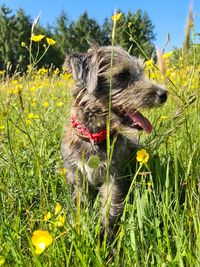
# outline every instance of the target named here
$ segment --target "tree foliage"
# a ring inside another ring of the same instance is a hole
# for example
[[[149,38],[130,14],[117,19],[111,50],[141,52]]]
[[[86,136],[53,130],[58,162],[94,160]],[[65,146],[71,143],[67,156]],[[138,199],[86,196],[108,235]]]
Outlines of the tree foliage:
[[[107,45],[111,44],[112,21],[110,18],[106,18],[101,26],[95,19],[89,17],[88,13],[84,12],[76,21],[70,20],[69,16],[62,10],[61,15],[56,18],[56,22],[54,26],[48,25],[45,27],[37,23],[37,25],[34,29],[34,34],[42,34],[46,37],[52,38],[56,41],[56,45],[51,47],[48,52],[39,64],[39,66],[45,65],[58,67],[62,66],[63,61],[66,54],[72,52],[85,52],[89,47],[90,41],[93,40],[101,45]],[[17,10],[16,14],[13,14],[11,9],[2,4],[0,7],[0,69],[4,69],[8,64],[12,67],[12,71],[17,70],[24,72],[30,62],[30,57],[29,52],[25,48],[21,46],[21,42],[29,44],[32,31],[32,24],[34,23],[31,17],[26,14],[23,9]],[[115,37],[115,43],[120,45],[131,53],[131,54],[136,56],[141,55],[149,57],[151,56],[154,50],[153,42],[155,39],[154,28],[151,21],[146,13],[142,13],[139,9],[137,12],[133,13],[129,11],[127,14],[122,13],[121,19],[117,23]],[[37,54],[38,45],[33,43],[32,50],[33,55]],[[43,42],[42,40],[40,44],[42,51]]]
[[[15,65],[19,66],[19,69],[25,71],[26,69],[26,67],[29,63],[29,55],[28,51],[24,49],[21,45],[22,40],[28,42],[31,33],[32,21],[30,17],[26,15],[23,9],[19,9],[15,17],[15,22],[16,20],[15,27],[16,27],[15,30],[16,35],[15,38],[15,52],[14,56],[15,60],[11,63],[15,66]]]
[[[11,11],[12,12],[9,8],[4,5],[3,4],[0,8],[0,57],[1,61],[0,63],[0,67],[3,68],[5,67],[4,63],[7,62],[7,64],[12,64],[14,60],[15,46],[16,37],[15,24],[15,16],[11,15]]]
[[[130,54],[137,56],[142,55],[145,57],[151,57],[152,54],[155,50],[155,46],[154,48],[153,42],[155,39],[155,35],[153,31],[154,27],[146,12],[144,13],[143,14],[141,10],[139,10],[134,13],[130,12],[130,11],[126,14],[122,13],[122,15],[118,24],[117,23],[116,32],[116,43],[120,44],[121,46],[130,52]]]

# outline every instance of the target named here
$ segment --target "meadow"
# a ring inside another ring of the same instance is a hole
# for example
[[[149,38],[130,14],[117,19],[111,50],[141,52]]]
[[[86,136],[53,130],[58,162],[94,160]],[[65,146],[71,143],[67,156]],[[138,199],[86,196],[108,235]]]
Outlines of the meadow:
[[[142,134],[141,139],[142,147],[149,154],[149,159],[145,162],[136,163],[136,173],[129,197],[125,204],[125,211],[120,222],[120,230],[113,244],[100,243],[99,239],[101,219],[100,201],[98,197],[92,206],[86,201],[82,206],[78,200],[76,207],[73,203],[66,180],[67,170],[63,168],[60,150],[60,144],[64,125],[70,122],[70,103],[73,81],[70,74],[56,69],[30,67],[24,75],[17,73],[11,76],[4,70],[0,71],[0,225],[0,266],[135,266],[200,266],[200,128],[199,95],[200,81],[200,65],[194,48],[189,54],[176,56],[171,52],[161,55],[157,66],[151,59],[146,61],[146,76],[163,84],[169,89],[168,102],[162,107],[147,113],[155,129],[151,135]],[[115,247],[115,257],[109,257],[111,250]]]

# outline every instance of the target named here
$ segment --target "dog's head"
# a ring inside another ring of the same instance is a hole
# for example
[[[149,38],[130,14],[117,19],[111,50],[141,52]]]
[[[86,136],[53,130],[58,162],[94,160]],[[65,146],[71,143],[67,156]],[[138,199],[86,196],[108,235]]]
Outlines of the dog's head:
[[[123,131],[144,130],[149,133],[151,132],[152,128],[151,123],[138,111],[142,109],[154,107],[163,104],[167,99],[167,91],[162,87],[145,78],[144,73],[144,65],[142,60],[133,57],[120,47],[119,46],[113,47],[109,46],[101,47],[94,45],[85,53],[77,53],[71,54],[66,57],[65,64],[66,69],[71,72],[75,81],[75,87],[73,93],[75,100],[76,106],[81,108],[81,112],[84,114],[90,114],[86,119],[84,115],[82,120],[88,121],[88,125],[92,121],[94,123],[98,121],[99,128],[105,127],[109,108],[109,101],[111,101],[111,127]],[[98,119],[99,117],[102,122],[100,123]],[[91,119],[95,116],[95,120]]]

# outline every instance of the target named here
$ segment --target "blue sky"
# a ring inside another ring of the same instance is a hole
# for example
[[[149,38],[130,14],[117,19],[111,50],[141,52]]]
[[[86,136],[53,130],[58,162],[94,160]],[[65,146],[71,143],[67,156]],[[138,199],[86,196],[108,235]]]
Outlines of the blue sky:
[[[0,2],[5,4],[15,12],[18,8],[22,8],[34,19],[41,13],[40,23],[45,26],[48,23],[54,26],[56,17],[60,14],[62,9],[66,12],[72,20],[76,20],[84,11],[88,11],[90,17],[94,18],[101,24],[106,17],[110,17],[113,13],[115,9],[120,9],[124,12],[130,10],[134,12],[138,9],[140,9],[147,12],[155,27],[154,31],[158,35],[155,42],[156,48],[164,48],[168,33],[170,33],[171,38],[170,45],[166,50],[170,50],[174,46],[180,47],[182,45],[184,38],[184,32],[189,5],[192,5],[195,18],[195,26],[196,32],[200,32],[200,0],[127,0],[55,0],[57,1],[49,0],[0,0]]]

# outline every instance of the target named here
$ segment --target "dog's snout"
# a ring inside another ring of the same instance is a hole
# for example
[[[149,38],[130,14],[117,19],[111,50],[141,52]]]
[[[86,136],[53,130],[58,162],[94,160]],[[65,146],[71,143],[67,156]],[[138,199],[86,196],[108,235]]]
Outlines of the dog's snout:
[[[165,103],[167,99],[167,90],[162,89],[158,91],[157,90],[157,95],[159,98],[161,104]]]

